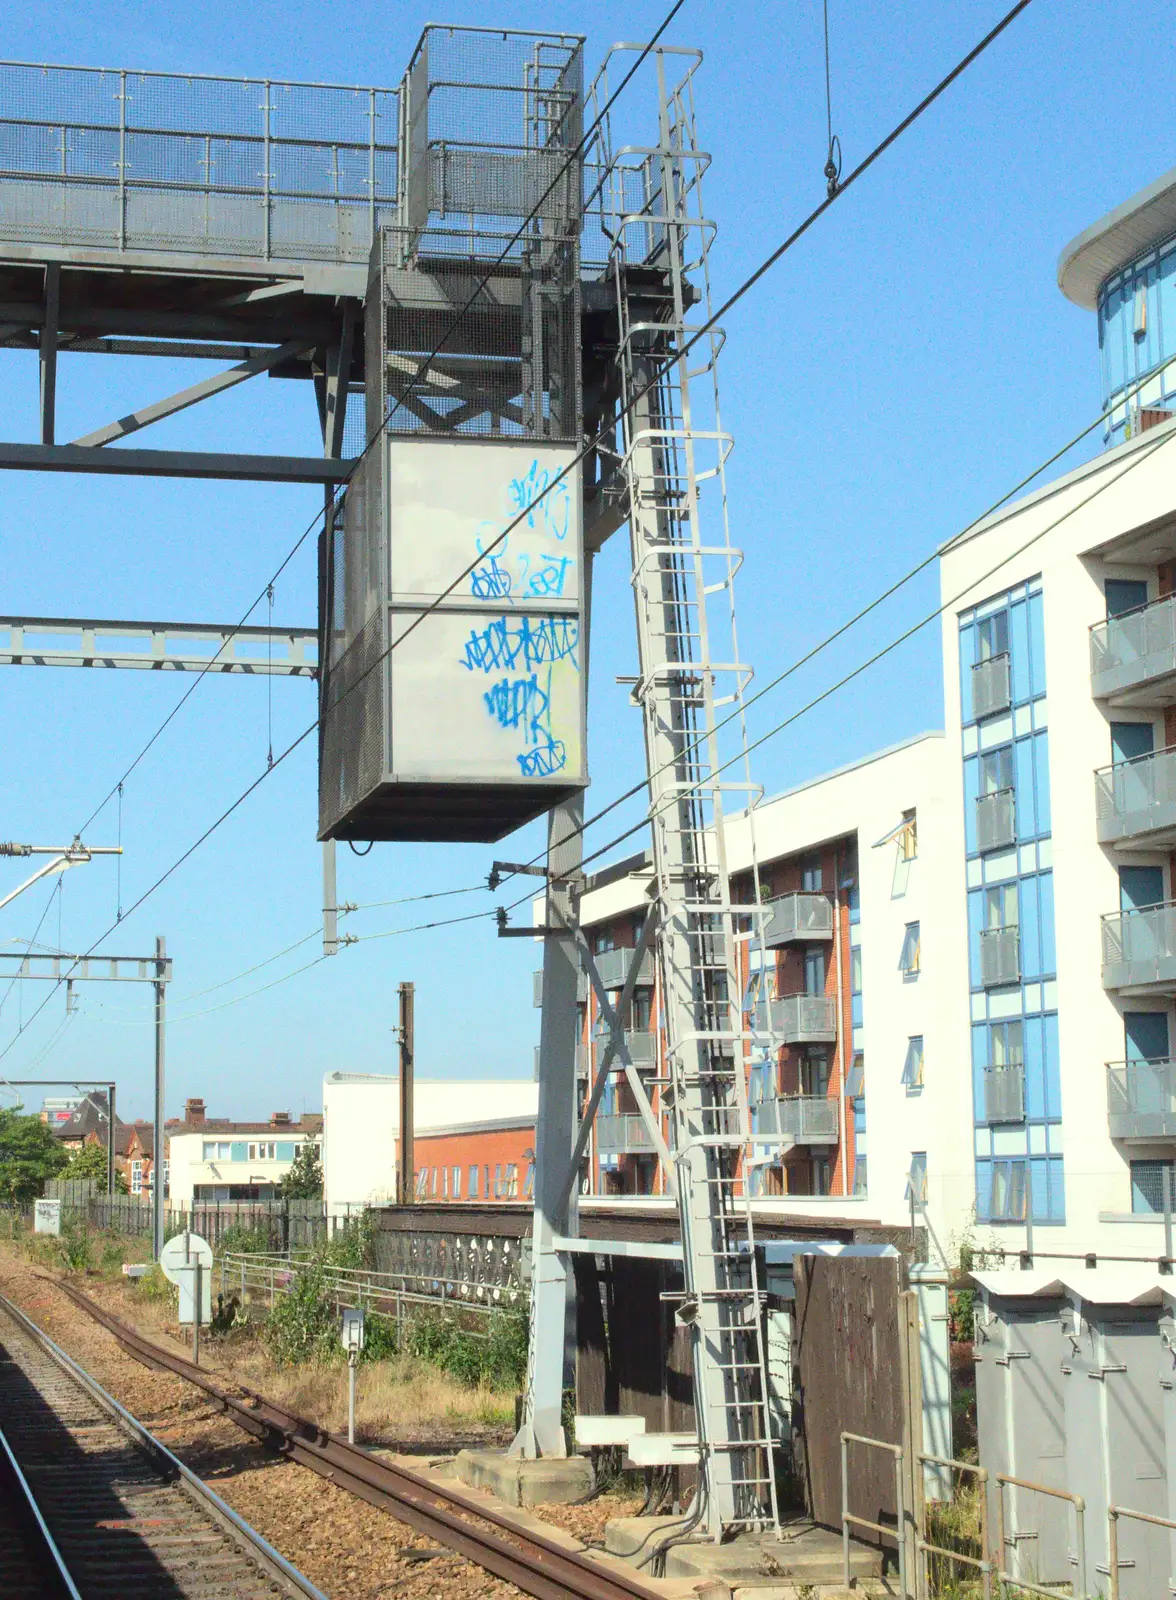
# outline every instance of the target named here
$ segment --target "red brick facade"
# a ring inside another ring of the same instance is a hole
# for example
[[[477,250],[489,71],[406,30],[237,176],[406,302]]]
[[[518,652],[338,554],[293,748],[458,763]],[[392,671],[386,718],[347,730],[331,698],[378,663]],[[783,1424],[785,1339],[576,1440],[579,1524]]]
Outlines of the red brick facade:
[[[459,1131],[415,1134],[414,1141],[415,1192],[417,1200],[442,1201],[512,1200],[530,1204],[533,1194],[535,1127],[532,1122],[510,1127],[473,1127]],[[398,1141],[397,1162],[401,1159]]]

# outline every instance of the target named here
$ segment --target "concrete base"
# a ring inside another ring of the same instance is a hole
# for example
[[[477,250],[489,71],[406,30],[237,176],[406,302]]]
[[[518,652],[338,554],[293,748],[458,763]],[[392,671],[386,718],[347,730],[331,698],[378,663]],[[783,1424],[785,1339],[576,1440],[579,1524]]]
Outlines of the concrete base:
[[[716,1581],[736,1592],[743,1589],[769,1589],[781,1594],[807,1585],[824,1594],[843,1585],[842,1543],[840,1535],[804,1520],[785,1526],[782,1539],[763,1534],[743,1534],[724,1544],[694,1542],[672,1545],[665,1554],[664,1577]],[[606,1550],[624,1558],[645,1557],[680,1525],[682,1518],[664,1516],[617,1518],[606,1524]],[[883,1562],[881,1552],[851,1540],[850,1572],[859,1593],[888,1592],[881,1582]]]
[[[585,1456],[573,1456],[565,1458],[549,1457],[533,1460],[508,1457],[504,1452],[487,1450],[461,1450],[455,1459],[454,1470],[458,1478],[467,1485],[484,1489],[514,1507],[532,1507],[543,1504],[565,1504],[579,1499],[591,1491],[595,1482],[592,1465]]]

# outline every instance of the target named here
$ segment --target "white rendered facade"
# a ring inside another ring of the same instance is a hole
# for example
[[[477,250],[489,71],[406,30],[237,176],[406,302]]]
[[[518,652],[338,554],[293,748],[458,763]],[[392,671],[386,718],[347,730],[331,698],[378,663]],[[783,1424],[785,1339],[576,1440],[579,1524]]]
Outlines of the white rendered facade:
[[[291,1169],[298,1152],[306,1142],[319,1145],[319,1136],[292,1130],[261,1126],[247,1132],[213,1127],[169,1135],[168,1200],[171,1205],[187,1209],[194,1202],[235,1199],[245,1189],[261,1198],[273,1198],[281,1181]]]

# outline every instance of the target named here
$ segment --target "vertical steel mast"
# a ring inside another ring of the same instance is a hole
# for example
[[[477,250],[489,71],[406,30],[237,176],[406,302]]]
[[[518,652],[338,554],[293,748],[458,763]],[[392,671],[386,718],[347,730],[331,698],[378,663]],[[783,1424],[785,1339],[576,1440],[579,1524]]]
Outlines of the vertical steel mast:
[[[718,723],[730,716],[742,738],[741,700],[750,672],[738,659],[731,584],[741,559],[728,540],[723,466],[731,445],[719,422],[714,366],[722,335],[707,334],[686,354],[691,333],[710,318],[706,251],[713,228],[701,209],[701,177],[708,160],[696,144],[691,85],[699,54],[659,48],[654,54],[658,99],[657,145],[612,156],[605,141],[600,223],[612,240],[610,265],[619,323],[620,463],[629,514],[639,656],[636,698],[642,708],[647,756],[667,1067],[661,1098],[668,1111],[683,1244],[685,1294],[678,1315],[694,1332],[695,1395],[705,1488],[704,1527],[716,1539],[727,1529],[778,1526],[773,1452],[767,1413],[762,1310],[745,1176],[753,1153],[745,1064],[764,1036],[745,1026],[734,960],[737,940],[759,931],[758,885],[752,906],[731,903],[721,791],[737,787],[752,802],[749,783],[723,780]],[[718,532],[704,536],[700,491],[709,482]],[[667,77],[685,58],[686,72],[672,85]]]

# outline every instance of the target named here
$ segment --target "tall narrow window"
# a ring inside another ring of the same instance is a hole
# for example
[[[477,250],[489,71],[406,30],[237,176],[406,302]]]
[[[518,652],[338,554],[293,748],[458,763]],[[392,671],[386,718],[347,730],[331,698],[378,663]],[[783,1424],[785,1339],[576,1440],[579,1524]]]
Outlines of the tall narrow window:
[[[805,993],[809,995],[823,995],[825,991],[826,975],[826,954],[823,946],[807,946],[804,953],[804,973]]]
[[[1017,885],[1015,881],[1005,883],[985,888],[985,925],[988,930],[993,931],[1008,928],[1015,928],[1018,924],[1018,902]]]
[[[461,1174],[460,1166],[454,1165],[452,1169],[451,1192],[451,1197],[456,1200],[460,1198]]]
[[[1023,1159],[993,1161],[990,1203],[990,1220],[995,1221],[1025,1221],[1028,1190],[1028,1162]]]
[[[921,949],[920,926],[918,922],[906,924],[900,958],[899,967],[907,979],[917,977],[921,969]]]
[[[823,876],[821,860],[819,856],[813,856],[805,859],[802,865],[802,891],[807,892],[821,892],[823,888]]]
[[[479,1189],[478,1184],[479,1170],[477,1164],[471,1164],[468,1170],[468,1187],[467,1198],[472,1199],[478,1198]]]
[[[917,818],[916,810],[912,808],[903,812],[903,825],[897,839],[899,856],[904,862],[916,860],[918,851]]]
[[[986,795],[1009,789],[1014,787],[1014,756],[1012,744],[993,750],[983,752],[979,759],[980,793]]]
[[[912,1152],[908,1173],[904,1198],[915,1202],[916,1206],[925,1205],[927,1198],[927,1152]]]
[[[901,1081],[908,1091],[924,1087],[924,1042],[922,1036],[913,1036],[908,1039],[908,1046]]]
[[[977,648],[979,661],[985,661],[1008,653],[1008,609],[1001,609],[982,619],[977,624]]]

